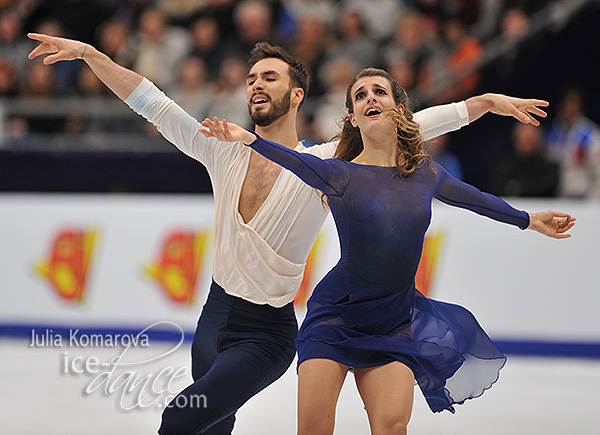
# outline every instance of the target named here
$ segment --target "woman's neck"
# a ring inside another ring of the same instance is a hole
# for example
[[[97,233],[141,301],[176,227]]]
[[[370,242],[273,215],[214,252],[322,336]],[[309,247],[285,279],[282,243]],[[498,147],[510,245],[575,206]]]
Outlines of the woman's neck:
[[[364,147],[362,152],[354,159],[352,161],[353,163],[378,166],[396,166],[397,148],[397,137],[395,134],[391,135],[385,135],[371,136],[362,134],[362,138]]]

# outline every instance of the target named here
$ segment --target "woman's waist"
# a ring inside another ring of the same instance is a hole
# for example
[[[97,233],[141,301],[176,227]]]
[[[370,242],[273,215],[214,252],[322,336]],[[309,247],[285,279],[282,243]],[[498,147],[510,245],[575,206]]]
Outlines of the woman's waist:
[[[395,298],[403,298],[410,294],[413,294],[415,288],[414,281],[377,280],[361,276],[339,262],[319,283],[314,289],[312,299],[320,303],[335,304],[342,302],[362,302],[390,297]]]
[[[354,259],[346,259],[342,258],[336,266],[344,273],[348,275],[348,280],[353,282],[360,283],[384,290],[388,289],[395,292],[410,288],[414,286],[416,267],[402,262],[394,261],[390,262],[376,261],[358,261]]]

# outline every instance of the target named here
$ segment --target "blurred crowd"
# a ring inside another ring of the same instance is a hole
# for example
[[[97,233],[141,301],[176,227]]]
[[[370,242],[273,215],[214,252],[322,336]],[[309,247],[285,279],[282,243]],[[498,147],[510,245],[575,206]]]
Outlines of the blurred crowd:
[[[25,35],[31,31],[76,39],[90,43],[121,64],[149,78],[194,117],[219,116],[251,128],[244,95],[249,53],[256,42],[265,40],[283,46],[304,63],[310,73],[310,91],[298,121],[298,131],[307,144],[325,141],[337,133],[337,122],[343,115],[344,94],[349,80],[363,67],[374,66],[386,69],[407,91],[415,109],[471,97],[480,79],[486,44],[493,39],[509,46],[528,32],[531,17],[550,2],[537,0],[145,0],[0,0],[0,111],[3,102],[21,98],[41,102],[70,97],[83,101],[114,98],[83,62],[62,62],[49,67],[26,57],[35,45]],[[597,126],[585,116],[582,90],[568,89],[548,131],[518,124],[511,138],[513,153],[494,170],[496,193],[506,195],[600,197],[600,134]],[[120,131],[156,134],[146,123],[103,117],[101,108],[96,116],[82,115],[83,111],[57,105],[52,113],[5,113],[1,128],[4,138],[23,137],[33,133],[79,133]],[[460,160],[447,149],[444,137],[428,145],[430,153],[458,177],[462,177]]]

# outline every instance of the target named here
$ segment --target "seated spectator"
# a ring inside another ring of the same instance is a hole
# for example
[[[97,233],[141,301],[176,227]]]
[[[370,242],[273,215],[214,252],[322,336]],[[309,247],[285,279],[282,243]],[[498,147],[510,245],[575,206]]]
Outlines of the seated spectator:
[[[202,59],[205,65],[209,79],[213,82],[217,80],[221,63],[224,55],[224,50],[220,45],[221,41],[219,25],[217,21],[211,17],[202,17],[194,22],[191,27],[192,45],[191,54]]]
[[[21,20],[17,14],[10,10],[0,12],[0,58],[10,63],[19,77],[23,76],[29,66],[27,57],[28,53],[31,49],[31,44],[21,36],[22,29]]]
[[[411,107],[415,111],[422,109],[426,106],[427,95],[421,88],[417,86],[417,81],[416,72],[413,64],[407,59],[402,57],[398,57],[390,60],[386,68],[394,80],[407,92]]]
[[[359,71],[357,67],[351,59],[337,58],[326,64],[324,68],[326,85],[327,92],[320,97],[315,105],[314,116],[314,122],[315,132],[319,140],[323,142],[329,141],[334,135],[338,134],[341,130],[338,125],[344,116],[344,107],[346,96],[346,89],[356,73]]]
[[[174,83],[178,64],[189,52],[191,47],[191,38],[188,31],[182,28],[168,26],[165,15],[157,9],[147,9],[140,18],[139,31],[131,45],[134,54],[133,69],[155,83],[159,87],[167,87]]]
[[[376,62],[377,45],[365,33],[365,26],[363,18],[358,11],[349,7],[347,7],[341,10],[337,21],[337,35],[338,43],[333,46],[329,58],[340,58],[352,59],[360,70],[369,67],[375,66]]]
[[[207,116],[211,118],[215,116],[221,118],[225,118],[229,121],[233,122],[246,128],[252,128],[253,124],[250,118],[248,110],[248,106],[245,93],[246,89],[246,77],[248,73],[248,63],[235,57],[228,57],[222,62],[219,79],[215,84],[212,92],[210,96],[210,103],[207,110]]]
[[[177,82],[168,93],[187,113],[198,120],[202,120],[206,117],[211,90],[207,82],[207,75],[205,65],[201,58],[194,56],[190,56],[183,60],[178,69],[177,78]]]
[[[548,133],[548,155],[560,165],[560,181],[559,194],[564,197],[581,198],[600,198],[600,127],[585,116],[583,106],[583,92],[574,87],[567,90],[562,98],[558,112]]]
[[[295,39],[290,51],[292,55],[302,62],[310,78],[310,91],[307,97],[307,104],[310,104],[310,100],[323,94],[326,90],[322,75],[320,70],[324,63],[327,56],[327,50],[331,43],[329,29],[322,19],[309,15],[300,18],[297,24],[297,31]]]
[[[62,62],[52,66],[54,78],[54,85],[60,93],[71,93],[75,90],[75,86],[77,74],[80,67],[76,62]],[[43,22],[36,28],[36,32],[46,34],[53,36],[63,36],[68,33],[64,27],[57,21],[49,20]],[[28,70],[31,65],[27,65]]]
[[[443,38],[441,50],[436,51],[431,71],[437,102],[445,102],[459,100],[472,93],[478,83],[480,78],[479,74],[475,69],[482,56],[482,47],[476,39],[468,35],[460,17],[455,17],[446,21],[443,26]]]
[[[12,97],[16,96],[18,91],[17,82],[17,74],[13,65],[10,61],[0,58],[0,97]]]
[[[38,105],[43,102],[47,103],[56,95],[58,90],[56,84],[55,69],[44,65],[40,62],[33,62],[25,78],[25,84],[23,96],[32,100],[32,105]],[[65,118],[55,116],[50,112],[46,112],[39,114],[34,114],[25,118],[28,132],[35,133],[59,133],[64,131]]]
[[[100,49],[112,59],[121,64],[129,66],[133,60],[127,56],[134,54],[131,51],[129,46],[131,35],[129,28],[124,22],[116,20],[109,20],[102,24],[98,30],[98,44]]]
[[[547,158],[544,153],[543,132],[537,127],[527,124],[517,123],[513,131],[511,154],[501,161],[497,169],[495,193],[499,195],[529,197],[552,197],[556,195],[559,179],[559,172],[558,165]]]
[[[369,37],[375,41],[382,41],[390,37],[397,19],[406,9],[405,2],[394,0],[372,0],[368,1],[360,0],[342,0],[341,3],[350,7],[359,12],[364,19],[366,27],[366,32]]]
[[[401,59],[409,62],[412,66],[415,79],[413,86],[423,83],[427,80],[427,68],[433,52],[433,48],[431,40],[431,35],[427,34],[424,18],[419,12],[408,12],[400,17],[397,22],[394,29],[393,38],[383,47],[381,63],[389,70],[393,65]]]
[[[225,42],[224,49],[228,56],[234,56],[246,60],[248,54],[257,42],[266,41],[276,44],[278,43],[274,28],[274,22],[271,9],[268,3],[263,0],[244,0],[237,3],[233,12],[234,27],[234,31]]]

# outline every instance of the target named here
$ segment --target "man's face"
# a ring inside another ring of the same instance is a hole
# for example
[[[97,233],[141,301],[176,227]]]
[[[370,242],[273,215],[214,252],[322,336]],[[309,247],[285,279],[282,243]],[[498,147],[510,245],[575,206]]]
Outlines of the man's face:
[[[291,104],[290,100],[292,89],[289,74],[289,65],[281,59],[273,58],[267,58],[259,61],[253,66],[248,75],[246,81],[246,94],[250,115],[254,123],[261,127],[268,126],[289,112]]]

